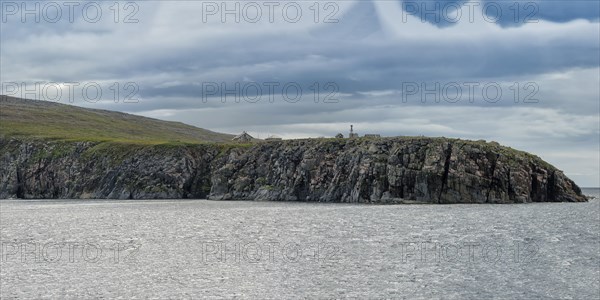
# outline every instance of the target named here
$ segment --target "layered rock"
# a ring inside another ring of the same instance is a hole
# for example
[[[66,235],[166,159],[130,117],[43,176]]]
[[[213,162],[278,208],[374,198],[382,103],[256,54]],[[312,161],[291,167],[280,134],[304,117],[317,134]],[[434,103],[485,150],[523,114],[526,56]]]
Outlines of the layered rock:
[[[114,143],[66,142],[0,138],[0,198],[99,198],[122,199],[162,199],[205,198],[219,200],[293,201],[392,203],[514,203],[533,202],[586,201],[578,186],[559,170],[533,155],[491,143],[439,138],[417,138],[400,137],[371,139],[315,139],[265,142],[250,146],[200,145],[130,145]]]

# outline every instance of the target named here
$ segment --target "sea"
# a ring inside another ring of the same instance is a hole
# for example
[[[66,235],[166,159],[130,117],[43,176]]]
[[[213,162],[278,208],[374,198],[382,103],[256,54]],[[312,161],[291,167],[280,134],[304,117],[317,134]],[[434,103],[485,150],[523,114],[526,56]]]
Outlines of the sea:
[[[320,299],[343,298],[380,299],[600,299],[600,191],[596,189],[584,189],[585,194],[597,197],[586,203],[542,203],[495,205],[475,204],[445,205],[385,205],[187,200],[123,201],[105,200],[0,200],[0,299],[102,299],[125,298],[154,299]]]

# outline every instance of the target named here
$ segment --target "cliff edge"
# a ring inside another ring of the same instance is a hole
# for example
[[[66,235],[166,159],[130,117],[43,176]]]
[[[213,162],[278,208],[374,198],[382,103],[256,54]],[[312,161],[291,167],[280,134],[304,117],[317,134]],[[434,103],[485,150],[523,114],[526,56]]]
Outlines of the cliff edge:
[[[0,140],[0,198],[54,198],[165,199],[204,198],[219,200],[294,201],[373,203],[514,203],[537,202],[578,202],[587,201],[580,188],[561,171],[533,155],[493,143],[453,139],[416,137],[340,139],[312,139],[266,142],[250,145],[202,144],[171,143],[150,145],[92,141],[88,142],[56,141],[2,136]]]

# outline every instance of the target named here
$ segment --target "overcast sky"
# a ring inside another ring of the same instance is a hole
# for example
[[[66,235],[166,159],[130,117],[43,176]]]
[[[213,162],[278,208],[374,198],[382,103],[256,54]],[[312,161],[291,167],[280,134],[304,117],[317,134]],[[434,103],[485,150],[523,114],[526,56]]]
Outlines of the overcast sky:
[[[597,1],[447,1],[364,1],[294,1],[278,2],[166,1],[96,2],[69,7],[63,2],[29,2],[25,8],[39,13],[25,14],[20,2],[2,1],[1,44],[1,79],[3,94],[41,98],[88,107],[116,110],[162,119],[179,121],[200,127],[228,133],[248,132],[262,138],[272,134],[287,138],[332,136],[341,131],[346,136],[351,123],[359,134],[378,133],[384,136],[419,135],[494,140],[509,146],[534,153],[553,164],[582,186],[599,186],[600,152],[600,46],[599,5]],[[102,97],[94,103],[95,89],[87,88],[89,100],[82,96],[83,86],[96,84],[102,89]],[[33,93],[14,88],[23,81],[28,89],[35,89],[35,82],[43,83]],[[239,13],[223,14],[223,9],[235,11],[237,2]],[[75,93],[72,98],[67,95],[70,85]],[[56,87],[62,87],[62,94],[57,98]],[[120,93],[114,102],[116,86]]]

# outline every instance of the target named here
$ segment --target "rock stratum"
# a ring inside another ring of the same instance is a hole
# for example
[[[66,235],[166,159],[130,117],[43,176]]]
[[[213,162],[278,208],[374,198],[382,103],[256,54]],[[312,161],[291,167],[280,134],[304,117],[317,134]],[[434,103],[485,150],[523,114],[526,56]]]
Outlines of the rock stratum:
[[[153,145],[99,142],[54,141],[3,136],[0,140],[0,198],[131,199],[181,199],[192,198],[222,200],[298,201],[362,203],[480,203],[579,202],[587,200],[577,185],[560,171],[536,156],[492,143],[441,138],[409,137],[366,139],[316,139],[264,142],[250,145],[198,144],[161,144]]]

